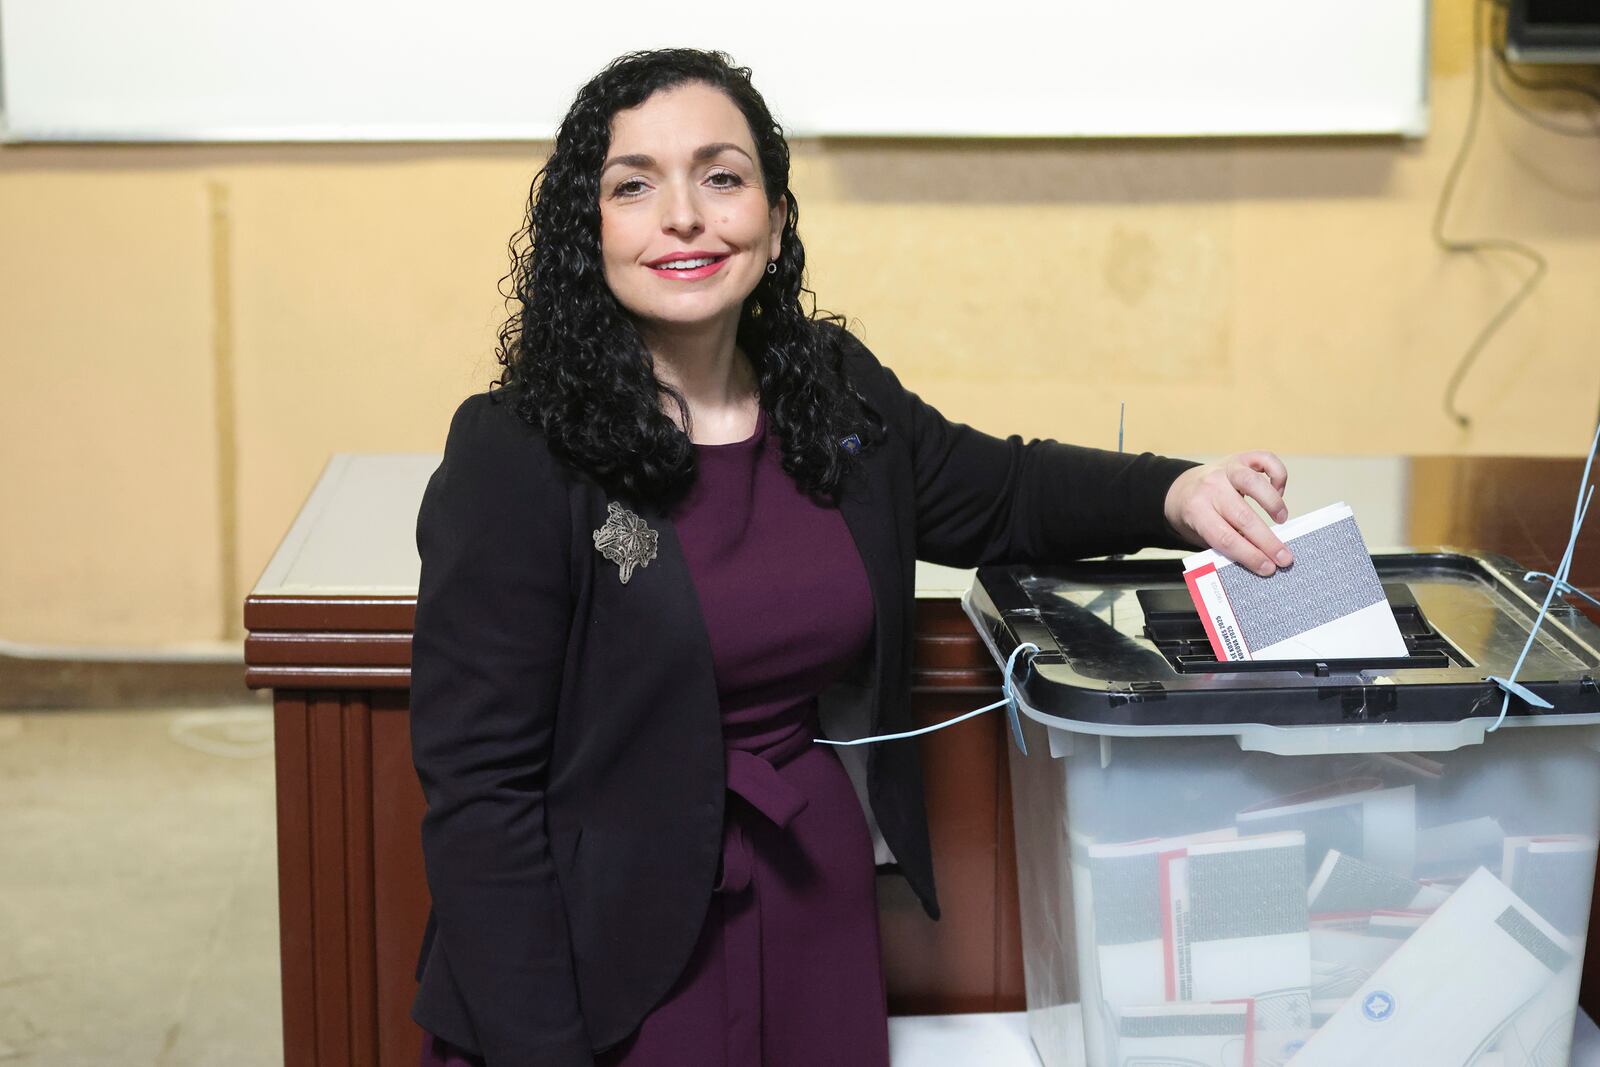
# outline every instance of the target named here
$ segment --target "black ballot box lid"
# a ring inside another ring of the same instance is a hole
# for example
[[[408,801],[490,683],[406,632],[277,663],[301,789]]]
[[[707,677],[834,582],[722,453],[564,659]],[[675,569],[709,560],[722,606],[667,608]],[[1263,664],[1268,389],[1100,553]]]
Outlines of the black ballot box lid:
[[[1398,659],[1217,662],[1184,582],[1181,558],[1139,557],[1082,561],[1044,567],[1013,565],[980,568],[962,604],[991,652],[1001,665],[1019,644],[1031,641],[1041,651],[1019,659],[1015,672],[1019,709],[1039,722],[1086,733],[1227,732],[1239,724],[1284,727],[1472,723],[1478,735],[1501,714],[1505,691],[1490,677],[1510,677],[1549,587],[1508,558],[1453,550],[1374,553],[1372,559],[1409,653]],[[1600,723],[1600,628],[1557,595],[1515,680],[1554,706],[1545,710],[1512,696],[1506,718],[1516,725]]]

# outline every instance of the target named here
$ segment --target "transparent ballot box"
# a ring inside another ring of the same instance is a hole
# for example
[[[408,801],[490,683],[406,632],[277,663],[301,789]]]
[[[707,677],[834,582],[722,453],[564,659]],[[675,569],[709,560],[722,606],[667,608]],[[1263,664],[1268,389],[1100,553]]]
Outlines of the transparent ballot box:
[[[1505,691],[1490,678],[1510,676],[1546,592],[1508,559],[1459,553],[1396,553],[1373,557],[1409,653],[1400,660],[1216,662],[1174,558],[1091,561],[1050,568],[981,568],[964,606],[999,664],[1025,641],[1041,650],[1014,670],[1023,753],[1013,747],[1011,769],[1030,1033],[1045,1067],[1435,1067],[1568,1065],[1600,832],[1600,629],[1557,598],[1515,678],[1552,710],[1513,697],[1499,724]]]

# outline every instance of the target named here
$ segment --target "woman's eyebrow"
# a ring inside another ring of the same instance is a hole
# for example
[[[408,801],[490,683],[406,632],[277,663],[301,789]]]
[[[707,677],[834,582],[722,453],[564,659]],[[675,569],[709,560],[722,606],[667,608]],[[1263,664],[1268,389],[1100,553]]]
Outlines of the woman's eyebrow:
[[[737,152],[753,163],[754,161],[742,147],[729,142],[715,142],[698,147],[693,154],[693,162],[703,162],[727,151]],[[615,156],[607,160],[602,167],[602,174],[613,166],[620,165],[630,167],[646,168],[653,167],[656,161],[650,155],[634,153]]]

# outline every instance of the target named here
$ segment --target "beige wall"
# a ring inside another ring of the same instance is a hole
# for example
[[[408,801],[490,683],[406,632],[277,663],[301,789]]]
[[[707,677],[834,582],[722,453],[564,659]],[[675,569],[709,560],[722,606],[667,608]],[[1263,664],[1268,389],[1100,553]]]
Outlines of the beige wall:
[[[816,290],[824,307],[844,312],[905,381],[949,414],[988,429],[1113,445],[1119,402],[1128,402],[1128,447],[1201,454],[1264,446],[1288,453],[1576,453],[1600,402],[1600,178],[1596,142],[1532,128],[1492,98],[1457,200],[1456,232],[1514,236],[1541,248],[1552,266],[1546,284],[1488,350],[1460,396],[1477,423],[1461,432],[1441,412],[1444,381],[1477,329],[1518,282],[1520,263],[1443,256],[1428,240],[1429,216],[1467,115],[1470,25],[1464,0],[1436,2],[1432,134],[1421,143],[1373,139],[1046,142],[828,141],[796,143],[795,182]],[[19,641],[158,644],[236,635],[239,599],[254,581],[330,452],[437,450],[455,402],[490,379],[504,255],[542,146],[30,147],[0,149],[0,639]],[[1542,113],[1572,123],[1583,115],[1541,100]]]

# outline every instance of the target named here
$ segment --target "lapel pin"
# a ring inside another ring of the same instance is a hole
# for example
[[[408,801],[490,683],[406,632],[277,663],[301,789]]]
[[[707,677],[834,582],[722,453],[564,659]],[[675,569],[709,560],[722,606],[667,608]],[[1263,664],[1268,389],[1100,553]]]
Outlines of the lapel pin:
[[[635,567],[643,567],[656,557],[658,534],[647,526],[639,516],[618,503],[609,502],[607,522],[593,532],[594,546],[605,558],[619,565],[621,584],[627,584]]]

